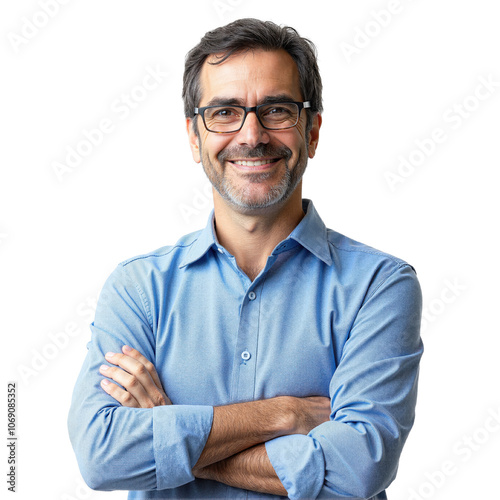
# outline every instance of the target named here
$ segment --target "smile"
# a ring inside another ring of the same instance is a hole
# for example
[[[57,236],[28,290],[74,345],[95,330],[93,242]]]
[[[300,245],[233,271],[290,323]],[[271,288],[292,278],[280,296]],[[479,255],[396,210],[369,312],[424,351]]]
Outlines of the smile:
[[[275,159],[253,160],[233,160],[232,163],[242,166],[250,166],[252,167],[265,165],[269,164],[274,163],[280,159],[277,158],[273,158]]]

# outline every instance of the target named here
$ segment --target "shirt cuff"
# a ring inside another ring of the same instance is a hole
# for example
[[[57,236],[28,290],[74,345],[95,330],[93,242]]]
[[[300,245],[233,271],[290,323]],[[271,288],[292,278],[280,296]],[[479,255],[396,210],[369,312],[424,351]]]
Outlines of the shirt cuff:
[[[153,441],[157,480],[157,489],[168,489],[178,487],[195,479],[192,473],[192,469],[198,460],[204,448],[211,429],[213,418],[213,407],[209,406],[177,405],[169,405],[165,406],[158,406],[153,408]]]
[[[268,456],[275,471],[287,492],[290,499],[317,498],[323,486],[325,477],[325,462],[322,450],[318,442],[313,437],[298,434],[284,436],[268,441],[265,445]]]

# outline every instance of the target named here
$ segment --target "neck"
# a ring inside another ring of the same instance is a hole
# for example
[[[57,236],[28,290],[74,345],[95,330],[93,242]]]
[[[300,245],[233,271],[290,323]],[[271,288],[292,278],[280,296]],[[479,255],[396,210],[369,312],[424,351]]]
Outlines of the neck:
[[[265,266],[267,258],[278,243],[287,237],[303,218],[301,185],[299,184],[293,193],[283,205],[272,207],[253,212],[244,212],[238,211],[224,200],[214,190],[214,208],[216,227],[216,232],[218,240],[235,258],[238,265],[252,281]]]

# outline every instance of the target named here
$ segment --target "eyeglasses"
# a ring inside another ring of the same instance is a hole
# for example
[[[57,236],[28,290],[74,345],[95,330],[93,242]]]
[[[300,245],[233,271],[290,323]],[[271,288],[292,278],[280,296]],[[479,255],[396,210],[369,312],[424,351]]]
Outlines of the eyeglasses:
[[[200,107],[195,107],[194,114],[201,115],[207,131],[215,133],[233,133],[239,131],[242,127],[249,112],[255,112],[258,119],[263,128],[270,130],[279,130],[288,129],[296,126],[299,120],[302,109],[311,107],[309,100],[305,102],[284,102],[263,104],[252,107],[247,107],[235,105],[223,105]]]

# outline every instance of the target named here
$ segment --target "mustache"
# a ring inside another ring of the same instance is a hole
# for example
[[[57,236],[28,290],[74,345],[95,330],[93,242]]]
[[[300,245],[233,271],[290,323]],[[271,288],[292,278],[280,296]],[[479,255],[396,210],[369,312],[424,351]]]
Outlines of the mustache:
[[[292,156],[292,152],[287,146],[280,146],[278,147],[266,144],[262,144],[254,148],[244,147],[237,147],[227,148],[221,151],[217,156],[218,162],[223,162],[232,158],[250,158],[273,157],[283,157],[287,162]]]

